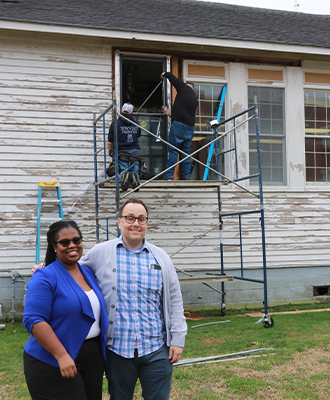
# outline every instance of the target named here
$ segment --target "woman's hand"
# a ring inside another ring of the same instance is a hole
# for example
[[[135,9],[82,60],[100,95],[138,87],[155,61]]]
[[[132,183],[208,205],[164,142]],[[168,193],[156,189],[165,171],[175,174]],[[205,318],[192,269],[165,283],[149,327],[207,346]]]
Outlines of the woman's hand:
[[[41,321],[34,324],[32,328],[32,333],[36,340],[50,353],[54,356],[58,363],[62,376],[66,378],[73,378],[77,373],[77,369],[74,361],[68,353],[62,344],[57,337],[55,333],[51,327],[46,321]]]
[[[77,369],[74,361],[68,353],[61,355],[57,360],[60,368],[61,374],[64,378],[74,378],[77,373]]]

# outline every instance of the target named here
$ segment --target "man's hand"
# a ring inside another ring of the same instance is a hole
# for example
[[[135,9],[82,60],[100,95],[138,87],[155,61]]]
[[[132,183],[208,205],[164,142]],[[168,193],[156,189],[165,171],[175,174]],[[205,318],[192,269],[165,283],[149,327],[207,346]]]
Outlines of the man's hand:
[[[167,115],[170,116],[171,114],[168,108],[166,107],[168,106],[162,106],[162,112]]]
[[[113,142],[111,142],[107,141],[107,147],[109,156],[113,158],[114,157],[114,153]]]
[[[37,269],[42,268],[46,265],[43,263],[39,264],[37,264],[33,265],[33,266],[31,270],[32,274],[37,270]]]
[[[170,363],[174,364],[175,363],[179,361],[181,357],[182,351],[183,353],[183,349],[182,347],[174,346],[170,346],[169,353],[169,357]]]
[[[163,79],[165,74],[165,72],[162,72],[161,75],[161,79]]]

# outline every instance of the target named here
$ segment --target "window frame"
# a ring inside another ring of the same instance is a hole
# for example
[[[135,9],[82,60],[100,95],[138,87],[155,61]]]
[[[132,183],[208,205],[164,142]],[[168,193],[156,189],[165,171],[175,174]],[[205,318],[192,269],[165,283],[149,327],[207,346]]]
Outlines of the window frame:
[[[266,83],[259,80],[247,79],[247,109],[249,106],[249,88],[252,87],[272,89],[283,89],[283,128],[284,132],[283,136],[278,136],[283,138],[282,160],[283,174],[283,178],[282,182],[265,181],[263,173],[262,178],[263,185],[268,188],[275,187],[287,187],[288,183],[288,155],[287,146],[288,124],[287,111],[288,107],[287,102],[287,90],[285,69],[275,68],[276,67],[267,66],[266,70],[281,70],[283,73],[283,82],[270,82]],[[250,136],[249,127],[247,127],[247,147],[249,156],[248,159],[248,171],[251,175],[250,164]],[[259,122],[259,129],[260,141],[262,138],[262,136],[276,138],[276,135],[266,134],[262,134],[260,131],[260,119]],[[254,188],[258,185],[258,180],[253,181],[249,180],[248,186]],[[258,69],[264,69],[262,68],[257,68],[251,65],[247,67],[247,71],[249,68]],[[260,103],[258,101],[258,107],[260,107]],[[260,108],[259,110],[259,116],[260,114]]]
[[[306,135],[306,126],[305,103],[305,91],[320,92],[328,92],[330,97],[330,86],[328,83],[306,83],[304,78],[303,94],[304,124],[304,140],[305,150],[304,154],[305,164],[305,181],[306,185],[311,186],[324,186],[329,184],[330,180],[330,160],[329,161],[329,166],[327,169],[327,161],[328,157],[330,158],[330,148],[328,153],[325,149],[325,153],[324,151],[326,162],[325,169],[326,179],[322,181],[315,180],[311,181],[307,181],[307,162],[306,155],[307,157],[306,143],[306,139],[319,139],[326,140],[330,142],[330,115],[328,120],[325,121],[325,123],[329,122],[329,135],[320,135],[314,134]],[[307,72],[318,73],[322,74],[323,73],[330,74],[330,71],[308,70],[304,70],[304,74]],[[315,154],[317,153],[315,150],[315,144],[314,147],[314,161],[315,159]],[[316,169],[316,164],[314,164],[314,169]],[[329,99],[329,106],[330,104],[330,98]]]
[[[191,81],[199,85],[212,85],[227,86],[227,90],[225,99],[225,103],[230,104],[226,101],[229,99],[229,93],[228,86],[229,88],[228,75],[228,63],[207,61],[193,60],[184,60],[183,67],[183,77],[185,81]],[[208,75],[210,76],[196,75],[189,75],[188,71],[189,65],[192,65],[206,67],[208,66],[213,67],[218,67],[223,68],[224,72],[224,77],[216,76]],[[227,175],[229,174],[225,171],[230,171],[229,158],[227,154],[226,154],[223,161],[224,171],[220,171]],[[213,130],[207,131],[195,131],[195,135],[202,136],[207,136],[212,137]],[[221,118],[226,119],[229,112],[227,106],[224,111],[223,117]],[[226,148],[228,141],[227,135],[224,139],[224,144]],[[211,171],[209,171],[210,176]],[[209,150],[207,147],[207,151]]]

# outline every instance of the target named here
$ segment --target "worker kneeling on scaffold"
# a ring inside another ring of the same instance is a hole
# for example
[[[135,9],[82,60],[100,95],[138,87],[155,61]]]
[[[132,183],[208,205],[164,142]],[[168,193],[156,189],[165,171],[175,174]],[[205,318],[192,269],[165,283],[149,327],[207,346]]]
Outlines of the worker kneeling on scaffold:
[[[121,117],[117,118],[118,146],[118,159],[120,171],[125,171],[129,166],[134,165],[128,171],[124,172],[121,178],[121,187],[123,191],[126,191],[130,185],[134,189],[139,186],[140,152],[140,148],[138,140],[141,135],[141,129]],[[112,122],[109,129],[107,147],[109,156],[113,158],[114,156],[114,122]],[[121,110],[122,114],[127,118],[138,125],[138,122],[134,119],[133,114],[134,106],[130,103],[124,103]]]

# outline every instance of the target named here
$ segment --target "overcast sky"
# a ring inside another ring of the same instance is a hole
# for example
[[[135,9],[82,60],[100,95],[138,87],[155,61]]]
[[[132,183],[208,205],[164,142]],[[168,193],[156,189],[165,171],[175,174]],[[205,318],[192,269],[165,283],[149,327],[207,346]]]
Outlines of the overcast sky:
[[[241,5],[254,7],[276,9],[290,11],[319,14],[325,14],[330,15],[330,0],[200,0],[203,1],[210,1],[222,3]],[[296,5],[299,4],[299,6]]]

